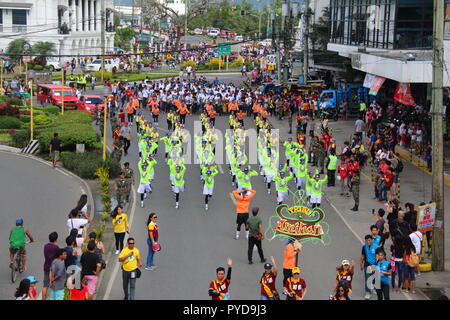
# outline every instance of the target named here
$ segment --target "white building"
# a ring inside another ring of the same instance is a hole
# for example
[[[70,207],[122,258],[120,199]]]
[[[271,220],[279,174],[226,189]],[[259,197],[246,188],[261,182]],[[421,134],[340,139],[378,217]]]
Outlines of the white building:
[[[100,54],[101,50],[101,0],[12,0],[8,2],[0,0],[0,49],[4,50],[10,41],[17,39],[24,38],[33,44],[39,41],[48,41],[56,44],[56,54],[71,55],[87,54],[91,55]],[[113,51],[114,45],[112,0],[105,0],[106,17],[105,46],[106,52]]]

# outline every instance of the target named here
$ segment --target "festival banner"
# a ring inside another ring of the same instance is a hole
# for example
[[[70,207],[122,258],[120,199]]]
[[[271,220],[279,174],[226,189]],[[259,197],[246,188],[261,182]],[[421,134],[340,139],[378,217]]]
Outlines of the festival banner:
[[[399,102],[405,105],[411,106],[415,106],[416,104],[412,95],[411,92],[409,83],[398,83],[394,97],[394,100]]]
[[[366,88],[371,88],[374,83],[375,79],[378,76],[371,74],[367,73],[364,80],[363,86]]]
[[[369,95],[371,95],[376,96],[379,90],[385,81],[387,79],[383,78],[385,77],[375,76],[375,78],[373,82],[371,87],[370,88]]]
[[[314,244],[320,242],[324,245],[329,245],[331,242],[328,235],[329,229],[329,225],[325,221],[325,213],[320,207],[312,208],[309,207],[303,190],[295,192],[290,192],[294,198],[294,204],[292,207],[285,204],[278,205],[276,209],[276,214],[269,219],[268,228],[265,236],[269,241],[277,238],[301,241],[301,243],[310,241]]]
[[[420,232],[424,233],[424,232],[432,230],[434,226],[435,221],[436,207],[436,203],[434,202],[426,205],[420,206],[419,205],[418,212],[418,221],[417,228]]]

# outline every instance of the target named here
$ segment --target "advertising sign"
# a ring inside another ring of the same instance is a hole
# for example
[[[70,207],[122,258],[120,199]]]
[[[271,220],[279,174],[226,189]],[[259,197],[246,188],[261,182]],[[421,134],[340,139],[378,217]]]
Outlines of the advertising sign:
[[[436,203],[432,203],[422,206],[420,206],[418,210],[418,222],[417,229],[423,233],[432,230],[434,226],[435,220],[436,207]]]

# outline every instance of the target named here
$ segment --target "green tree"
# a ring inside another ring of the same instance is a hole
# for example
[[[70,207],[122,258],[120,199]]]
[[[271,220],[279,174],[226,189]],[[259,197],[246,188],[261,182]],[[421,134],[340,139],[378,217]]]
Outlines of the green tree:
[[[30,45],[28,41],[24,39],[17,39],[12,41],[8,44],[5,53],[12,56],[17,55],[21,55],[26,54],[26,50],[25,50],[27,46],[30,47]],[[18,60],[21,58],[19,57],[13,57],[13,59]]]
[[[310,34],[311,41],[314,47],[319,50],[327,51],[327,44],[329,41],[329,22],[330,24],[329,15],[329,8],[325,7],[322,11],[322,16],[319,18],[317,23],[312,26],[312,31]]]
[[[131,47],[131,39],[132,41],[137,33],[137,32],[134,31],[131,26],[128,26],[124,28],[117,28],[116,31],[114,38],[114,46],[117,47],[121,48],[125,50],[129,50]]]
[[[54,43],[53,42],[43,41],[39,41],[32,46],[31,53],[35,54],[40,56],[35,59],[35,64],[39,64],[40,65],[45,66],[46,62],[46,56],[51,54],[55,52],[56,51],[56,47]]]

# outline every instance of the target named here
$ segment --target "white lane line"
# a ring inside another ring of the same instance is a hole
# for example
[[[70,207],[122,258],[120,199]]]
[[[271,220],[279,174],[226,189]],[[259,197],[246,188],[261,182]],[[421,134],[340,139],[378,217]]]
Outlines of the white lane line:
[[[234,204],[235,206],[236,204],[236,200],[232,192],[229,193],[231,199]]]
[[[116,264],[115,264],[113,272],[109,280],[105,294],[103,298],[103,300],[108,300],[109,297],[112,289],[113,284],[116,278],[121,264],[118,260],[118,258],[116,258]],[[137,199],[135,190],[133,187],[132,191],[133,195],[133,203],[130,214],[129,224],[130,230],[131,228],[134,216]]]
[[[219,164],[218,167],[220,173],[223,174],[224,172],[221,164]]]
[[[324,193],[325,198],[331,206],[336,212],[347,227],[353,234],[362,245],[364,244],[364,242],[358,235],[355,230],[351,227],[342,214],[330,200]],[[407,300],[413,300],[409,293],[402,292],[404,296],[405,296]]]

